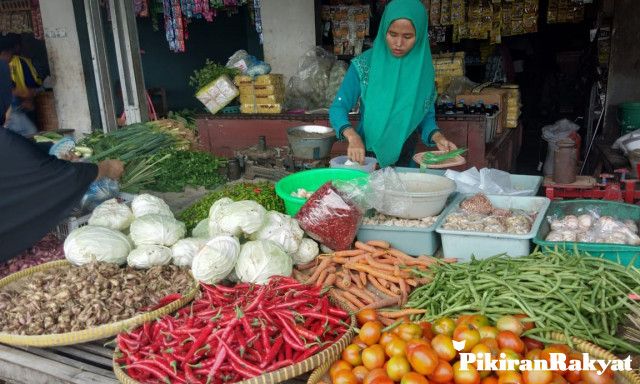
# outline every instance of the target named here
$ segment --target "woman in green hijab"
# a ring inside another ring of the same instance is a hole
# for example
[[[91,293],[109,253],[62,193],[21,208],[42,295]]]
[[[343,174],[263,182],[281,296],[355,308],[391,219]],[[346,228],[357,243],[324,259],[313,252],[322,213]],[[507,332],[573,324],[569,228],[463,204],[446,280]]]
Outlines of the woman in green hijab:
[[[427,32],[428,17],[424,5],[418,0],[393,0],[387,5],[383,14],[378,33],[372,48],[353,59],[329,112],[331,125],[335,129],[338,139],[348,139],[348,155],[351,160],[362,163],[366,152],[373,152],[382,168],[390,165],[409,166],[416,144],[414,134],[420,132],[423,143],[430,145],[434,144],[441,150],[451,150],[457,147],[441,134],[436,125],[434,104],[436,99],[435,78]],[[359,126],[354,130],[348,119],[349,112],[356,104],[360,98],[361,117]]]

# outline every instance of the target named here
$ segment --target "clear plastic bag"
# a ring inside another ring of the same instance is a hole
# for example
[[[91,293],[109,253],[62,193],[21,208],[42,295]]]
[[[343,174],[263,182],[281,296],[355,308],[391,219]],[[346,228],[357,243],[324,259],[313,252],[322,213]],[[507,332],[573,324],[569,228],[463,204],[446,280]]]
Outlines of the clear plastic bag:
[[[336,56],[320,47],[315,47],[303,55],[300,59],[297,74],[291,77],[287,85],[286,94],[286,105],[287,109],[300,109],[311,110],[315,109],[328,108],[332,102],[346,72],[346,68],[344,63],[339,63]]]
[[[515,189],[511,182],[511,178],[510,173],[495,169],[484,168],[479,171],[474,167],[462,172],[447,170],[444,176],[452,180],[456,183],[456,188],[457,192],[465,194],[473,194],[481,192],[491,195],[518,196],[531,196],[535,191],[519,189]]]
[[[314,193],[295,216],[301,228],[312,238],[334,251],[350,249],[352,245],[363,217],[361,209],[352,201],[344,196],[335,188],[331,182],[327,182]]]
[[[105,201],[119,196],[119,185],[117,181],[107,178],[103,178],[93,182],[88,189],[81,201],[81,209],[84,211],[91,211],[96,207]]]
[[[571,214],[560,217],[557,215],[548,216],[547,219],[550,223],[551,231],[545,239],[548,241],[561,241],[615,244],[640,245],[640,238],[637,233],[638,229],[637,223],[632,220],[622,220],[609,216],[601,216],[600,211],[594,207],[584,207]]]

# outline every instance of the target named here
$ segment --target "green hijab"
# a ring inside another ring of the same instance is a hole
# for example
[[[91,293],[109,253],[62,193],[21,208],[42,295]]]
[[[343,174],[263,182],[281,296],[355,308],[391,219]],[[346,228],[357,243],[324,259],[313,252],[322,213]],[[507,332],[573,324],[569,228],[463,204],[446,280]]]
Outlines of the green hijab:
[[[435,96],[434,71],[427,32],[428,20],[426,9],[419,0],[393,0],[386,6],[377,35],[372,48],[355,58],[352,62],[358,72],[361,83],[361,98],[365,108],[363,119],[364,136],[367,149],[374,152],[381,167],[394,164],[398,159],[404,143],[415,130],[433,104]],[[393,21],[406,18],[411,21],[416,31],[416,42],[411,51],[401,58],[394,57],[386,43],[386,33]]]

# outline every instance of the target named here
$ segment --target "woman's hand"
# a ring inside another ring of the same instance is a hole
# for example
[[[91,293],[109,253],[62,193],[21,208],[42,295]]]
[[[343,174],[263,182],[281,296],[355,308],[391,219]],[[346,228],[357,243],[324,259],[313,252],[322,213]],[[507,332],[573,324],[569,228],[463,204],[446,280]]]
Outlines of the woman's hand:
[[[353,128],[348,128],[343,131],[344,138],[345,136],[348,141],[348,147],[347,154],[350,160],[356,162],[360,164],[364,164],[365,156],[365,147],[361,137]]]
[[[439,132],[437,132],[432,136],[432,140],[436,143],[438,150],[448,152],[457,149],[457,147],[454,143],[450,141],[443,135]]]

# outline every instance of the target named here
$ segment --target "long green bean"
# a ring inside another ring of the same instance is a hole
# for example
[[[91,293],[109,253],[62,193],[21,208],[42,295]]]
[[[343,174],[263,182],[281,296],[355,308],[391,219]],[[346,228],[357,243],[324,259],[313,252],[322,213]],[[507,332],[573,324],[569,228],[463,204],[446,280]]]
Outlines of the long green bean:
[[[632,266],[623,266],[607,260],[575,252],[569,253],[557,250],[543,253],[537,251],[526,257],[510,258],[505,255],[498,255],[482,260],[473,260],[468,263],[436,264],[426,273],[418,273],[433,278],[430,284],[419,287],[410,295],[407,306],[427,310],[424,315],[416,315],[413,319],[432,321],[440,317],[482,312],[495,321],[502,315],[523,313],[535,321],[537,327],[527,332],[528,336],[541,341],[548,340],[550,331],[557,331],[573,336],[588,340],[609,350],[640,353],[640,346],[616,338],[615,334],[621,322],[630,311],[637,310],[640,306],[628,298],[629,294],[640,292],[640,271]]]

